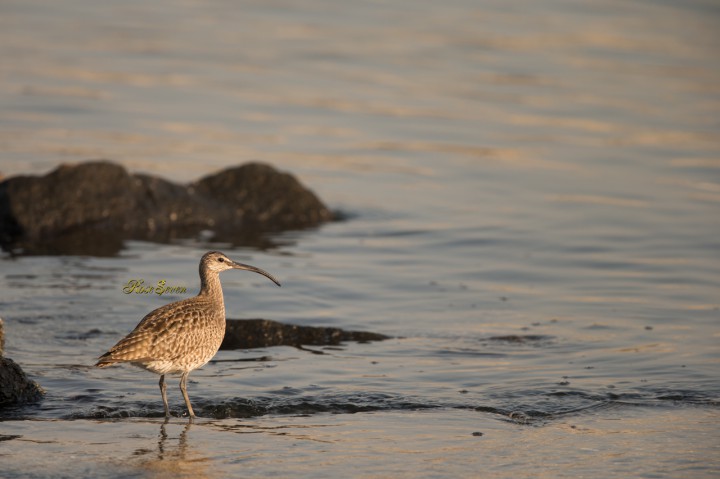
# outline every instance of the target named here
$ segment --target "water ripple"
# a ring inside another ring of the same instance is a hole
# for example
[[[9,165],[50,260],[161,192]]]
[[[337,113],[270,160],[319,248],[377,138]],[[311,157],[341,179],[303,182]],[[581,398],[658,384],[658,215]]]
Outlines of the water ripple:
[[[500,401],[496,398],[483,405],[472,401],[445,401],[383,393],[334,394],[312,395],[298,393],[291,397],[263,396],[250,399],[236,398],[216,402],[204,400],[196,401],[196,409],[200,417],[217,419],[240,418],[252,418],[264,416],[309,416],[321,414],[352,414],[383,411],[408,411],[456,409],[469,410],[500,416],[505,420],[528,425],[541,425],[551,421],[594,413],[608,409],[662,407],[699,407],[720,408],[720,400],[690,391],[659,390],[645,393],[617,393],[596,394],[580,391],[570,391],[528,392],[524,398]],[[111,419],[136,417],[155,418],[164,416],[162,407],[154,402],[137,402],[119,406],[111,405],[96,406],[69,414],[64,419]],[[76,403],[92,403],[92,398],[76,398]],[[176,407],[173,414],[179,414]]]

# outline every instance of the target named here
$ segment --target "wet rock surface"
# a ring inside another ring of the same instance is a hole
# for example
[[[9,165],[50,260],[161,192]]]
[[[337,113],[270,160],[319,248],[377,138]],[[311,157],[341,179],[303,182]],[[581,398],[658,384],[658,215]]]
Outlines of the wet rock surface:
[[[43,392],[39,385],[27,377],[18,364],[8,358],[0,357],[0,409],[6,406],[18,405],[39,400],[42,396]]]
[[[379,341],[390,338],[381,334],[369,332],[347,331],[337,328],[304,326],[287,324],[265,319],[227,319],[225,337],[220,349],[249,349],[276,346],[291,346],[295,347],[310,346],[332,346],[348,341],[362,342]]]
[[[263,235],[272,232],[313,227],[333,219],[334,215],[317,197],[293,176],[262,163],[250,163],[230,168],[186,185],[143,174],[131,174],[120,165],[107,161],[94,161],[73,165],[62,165],[45,176],[15,176],[0,182],[0,245],[4,250],[22,254],[88,254],[102,256],[114,255],[122,248],[124,240],[133,239],[166,242],[176,238],[191,238],[208,232],[213,240],[246,246],[263,245]]]
[[[4,337],[3,321],[0,318],[0,409],[6,406],[10,406],[22,404],[39,400],[43,394],[42,389],[33,381],[28,378],[19,366],[15,362],[8,358],[3,357]]]

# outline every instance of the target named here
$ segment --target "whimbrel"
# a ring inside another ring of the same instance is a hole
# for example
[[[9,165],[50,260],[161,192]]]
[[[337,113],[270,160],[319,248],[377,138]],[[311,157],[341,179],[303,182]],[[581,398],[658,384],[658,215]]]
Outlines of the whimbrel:
[[[211,251],[202,256],[199,267],[202,288],[197,296],[166,305],[147,314],[134,329],[107,352],[101,356],[95,366],[106,367],[118,363],[130,363],[160,375],[159,385],[162,397],[166,417],[170,417],[166,391],[165,374],[181,374],[180,387],[190,417],[195,417],[186,389],[187,378],[190,372],[205,365],[217,352],[222,342],[225,332],[225,312],[222,288],[219,277],[220,272],[231,269],[238,269],[251,271],[264,275],[280,287],[280,284],[272,275],[261,269],[245,264],[234,262],[221,252]]]

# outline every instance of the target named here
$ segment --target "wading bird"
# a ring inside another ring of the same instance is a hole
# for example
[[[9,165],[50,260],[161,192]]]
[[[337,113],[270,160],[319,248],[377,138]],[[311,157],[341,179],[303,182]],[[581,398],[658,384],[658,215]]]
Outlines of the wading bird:
[[[280,287],[279,282],[268,272],[250,265],[234,262],[221,252],[211,251],[202,256],[199,267],[201,288],[197,296],[166,305],[147,314],[134,329],[107,352],[101,356],[95,366],[103,368],[118,363],[130,363],[160,375],[159,385],[166,417],[170,416],[166,392],[165,374],[181,374],[180,386],[190,417],[195,417],[186,389],[187,378],[190,372],[205,365],[217,352],[223,340],[226,324],[223,294],[219,276],[220,272],[231,269],[247,270],[264,275]]]

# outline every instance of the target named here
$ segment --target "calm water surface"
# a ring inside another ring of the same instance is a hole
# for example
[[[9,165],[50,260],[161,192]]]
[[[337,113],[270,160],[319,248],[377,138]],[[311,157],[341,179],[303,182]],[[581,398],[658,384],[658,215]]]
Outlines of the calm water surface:
[[[720,474],[720,74],[720,11],[714,3],[518,1],[382,2],[127,2],[112,6],[87,1],[5,1],[0,8],[0,173],[45,173],[60,163],[107,157],[135,170],[182,182],[249,160],[262,160],[292,172],[350,220],[273,237],[276,249],[230,249],[228,255],[271,271],[284,284],[281,290],[257,275],[229,271],[222,276],[228,317],[259,317],[300,324],[377,331],[394,337],[382,343],[344,345],[317,354],[285,347],[225,352],[191,376],[189,391],[200,417],[193,425],[178,416],[164,425],[156,376],[130,367],[92,370],[93,361],[153,308],[183,297],[125,295],[121,290],[129,279],[162,280],[198,291],[197,263],[204,250],[225,248],[196,238],[170,245],[130,242],[118,257],[4,257],[0,259],[0,311],[8,336],[6,352],[48,391],[42,403],[8,412],[0,425],[0,476],[15,477],[714,477]],[[183,414],[183,403],[174,379],[168,392],[174,414]]]

